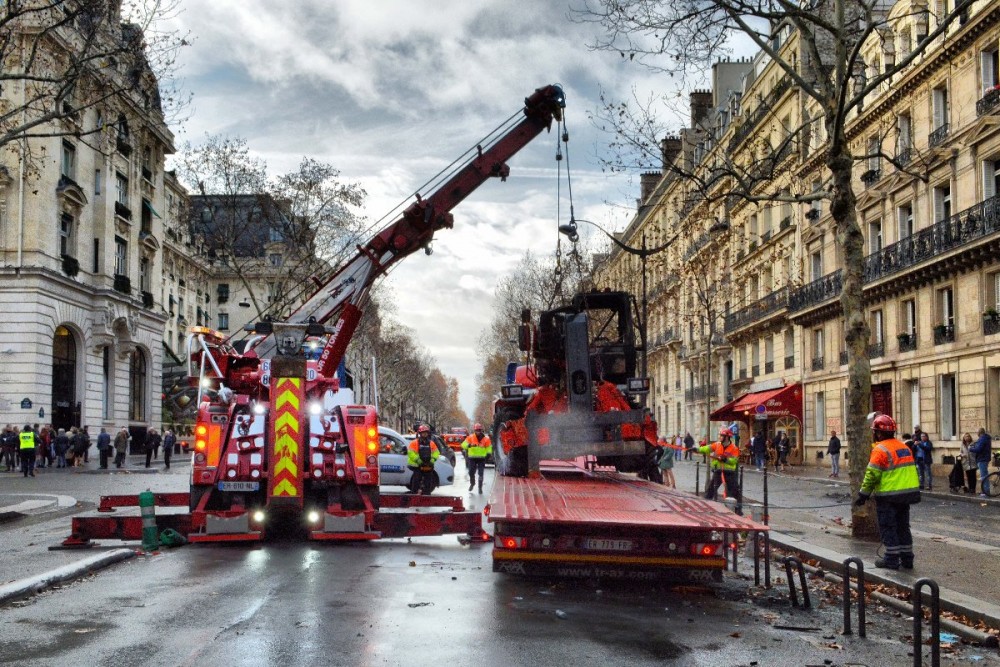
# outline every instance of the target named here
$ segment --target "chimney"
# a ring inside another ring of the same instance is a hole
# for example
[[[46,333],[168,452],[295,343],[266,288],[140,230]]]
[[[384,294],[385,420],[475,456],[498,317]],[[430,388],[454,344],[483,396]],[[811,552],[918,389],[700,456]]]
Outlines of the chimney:
[[[660,172],[643,172],[640,177],[640,185],[641,189],[640,194],[640,206],[644,203],[648,201],[654,190],[662,175]]]
[[[663,172],[667,173],[681,151],[682,143],[680,138],[675,136],[668,136],[661,140],[660,145],[663,164]]]
[[[712,107],[713,97],[711,91],[697,90],[690,93],[691,127],[696,128],[702,125]]]

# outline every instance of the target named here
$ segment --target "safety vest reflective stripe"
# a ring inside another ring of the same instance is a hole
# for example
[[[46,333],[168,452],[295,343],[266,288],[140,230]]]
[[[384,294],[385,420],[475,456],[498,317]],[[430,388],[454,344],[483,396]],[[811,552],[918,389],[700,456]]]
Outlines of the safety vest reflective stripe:
[[[29,431],[24,431],[19,434],[20,444],[20,449],[31,449],[35,448],[35,437],[33,432]]]
[[[483,436],[481,440],[474,434],[467,437],[462,444],[462,448],[469,458],[484,458],[492,453],[492,444],[489,436]]]

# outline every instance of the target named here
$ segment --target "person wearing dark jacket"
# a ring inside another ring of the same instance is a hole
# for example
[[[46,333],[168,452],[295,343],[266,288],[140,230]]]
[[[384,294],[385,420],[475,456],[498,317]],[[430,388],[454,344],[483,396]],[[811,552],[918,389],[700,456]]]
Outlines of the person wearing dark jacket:
[[[168,429],[164,434],[163,439],[163,457],[165,469],[169,470],[171,457],[173,453],[176,442],[176,437],[173,432],[174,431]]]
[[[840,464],[840,456],[842,445],[836,431],[832,429],[830,439],[828,444],[827,455],[829,456],[831,465],[831,473],[828,477],[835,478],[839,478]]]
[[[6,471],[11,472],[16,470],[18,466],[18,458],[16,454],[18,446],[18,437],[12,425],[8,424],[0,435],[0,462],[6,461]]]
[[[145,446],[145,456],[146,454],[145,467],[147,468],[151,467],[151,459],[156,459],[162,439],[158,432],[154,429],[150,429],[147,434]]]
[[[975,460],[977,464],[982,482],[982,492],[978,495],[985,498],[989,496],[990,488],[987,478],[988,474],[988,464],[992,457],[992,440],[990,434],[987,433],[984,428],[980,428],[978,432],[978,438],[974,444],[969,448],[970,453],[975,456]]]
[[[692,460],[695,447],[695,441],[690,432],[686,432],[684,439],[683,437],[684,453],[684,460]]]
[[[758,431],[751,439],[750,445],[752,458],[758,472],[762,472],[766,465],[767,450],[766,439],[763,431]]]
[[[100,469],[108,469],[108,466],[111,450],[112,452],[111,437],[105,428],[101,428],[101,431],[97,439],[97,447],[99,454],[99,465]]]
[[[54,439],[53,444],[56,456],[56,468],[63,468],[67,467],[66,455],[67,451],[70,447],[70,440],[64,429],[59,429],[57,434]]]
[[[921,490],[925,489],[932,492],[933,481],[932,478],[932,459],[933,445],[926,432],[921,432],[919,438],[914,440],[914,457],[916,461],[919,480]]]

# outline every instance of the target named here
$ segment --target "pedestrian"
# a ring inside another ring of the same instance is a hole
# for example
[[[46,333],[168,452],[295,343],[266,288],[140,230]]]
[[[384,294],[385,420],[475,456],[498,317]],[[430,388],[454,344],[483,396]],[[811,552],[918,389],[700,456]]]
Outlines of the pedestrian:
[[[145,467],[148,468],[151,466],[151,459],[156,459],[157,457],[159,448],[162,441],[161,437],[155,429],[148,429],[145,447],[145,452],[146,456]]]
[[[695,440],[691,435],[689,431],[687,431],[683,439],[683,443],[685,448],[684,455],[685,460],[692,460],[695,447]]]
[[[35,469],[45,469],[47,459],[51,465],[50,455],[46,451],[46,438],[48,434],[47,428],[42,428],[40,431],[37,423],[33,425],[32,430],[35,435],[37,445],[34,450],[36,457]]]
[[[19,465],[17,454],[18,448],[18,438],[13,426],[11,424],[7,424],[2,432],[0,432],[0,463],[5,462],[7,472],[11,472],[15,471]]]
[[[122,427],[114,440],[115,458],[114,460],[116,468],[122,468],[125,461],[129,441],[130,437],[127,428]]]
[[[965,433],[963,436],[959,457],[964,470],[964,476],[963,490],[967,493],[971,494],[976,492],[976,485],[978,467],[975,454],[970,451],[973,443],[973,439],[970,433]]]
[[[827,454],[830,458],[831,470],[830,478],[839,478],[840,466],[840,462],[841,442],[835,430],[831,430],[831,436],[828,445]]]
[[[740,455],[739,450],[732,442],[732,433],[728,428],[722,428],[719,434],[720,440],[699,448],[700,453],[710,458],[712,475],[705,498],[709,500],[715,500],[720,486],[725,483],[727,497],[738,497],[738,485],[736,477],[736,473]]]
[[[100,469],[108,469],[108,465],[111,451],[113,450],[111,443],[111,438],[106,429],[102,427],[97,439],[97,447],[99,454],[99,465]]]
[[[914,458],[916,459],[920,488],[922,490],[932,491],[933,482],[932,477],[932,458],[933,446],[926,432],[921,432],[919,439],[914,441],[915,451]]]
[[[421,424],[417,429],[417,438],[409,443],[407,455],[407,463],[412,472],[410,491],[419,495],[428,495],[434,490],[433,472],[435,463],[441,455],[437,446],[432,440],[430,427],[426,424]]]
[[[984,428],[980,428],[978,432],[979,437],[969,450],[975,457],[982,485],[982,490],[979,496],[985,498],[989,496],[990,488],[987,478],[988,474],[988,464],[992,457],[992,440],[990,434],[987,433]]]
[[[668,488],[676,488],[676,485],[673,470],[676,458],[675,454],[682,451],[684,447],[679,447],[664,439],[662,442],[661,454],[657,462],[657,466],[661,473],[661,482]]]
[[[751,455],[754,464],[758,472],[763,472],[766,465],[767,451],[767,440],[763,430],[758,430],[751,439],[750,444]]]
[[[82,436],[84,444],[83,457],[83,463],[89,463],[89,450],[92,446],[92,442],[89,433],[88,426],[84,425],[82,429]]]
[[[63,468],[67,467],[66,454],[70,447],[70,439],[67,435],[65,429],[60,428],[55,438],[53,444],[56,456],[56,468]]]
[[[868,466],[855,505],[861,506],[874,495],[877,523],[882,543],[885,549],[884,557],[875,561],[875,567],[891,569],[912,569],[914,565],[913,545],[910,524],[910,505],[920,502],[919,480],[913,455],[903,442],[895,438],[896,424],[890,416],[878,413],[873,413],[869,416],[873,433],[873,444]]]
[[[775,449],[777,456],[777,467],[783,472],[788,464],[787,459],[791,449],[791,443],[787,436],[784,432],[779,432],[775,445]]]
[[[492,454],[492,445],[490,437],[484,433],[484,429],[482,423],[475,423],[474,432],[465,438],[461,444],[462,450],[466,459],[469,477],[469,491],[473,491],[478,471],[478,492],[482,495],[486,458]]]
[[[19,435],[19,448],[22,470],[24,477],[35,477],[34,469],[35,463],[35,452],[38,441],[38,436],[29,424],[25,424],[23,431]]]
[[[86,451],[90,444],[89,439],[84,429],[74,427],[71,439],[71,449],[73,453],[73,463],[74,467],[81,467],[85,464]]]
[[[172,430],[168,429],[163,436],[163,453],[165,469],[170,470],[170,462],[176,442],[176,438]]]

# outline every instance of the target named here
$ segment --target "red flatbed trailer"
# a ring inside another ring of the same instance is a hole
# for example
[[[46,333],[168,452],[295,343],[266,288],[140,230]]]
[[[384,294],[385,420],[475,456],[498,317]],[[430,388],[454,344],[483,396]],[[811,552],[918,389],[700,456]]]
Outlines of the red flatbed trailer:
[[[701,582],[721,580],[727,561],[728,547],[738,532],[766,532],[769,527],[733,513],[727,506],[606,468],[594,468],[581,459],[570,461],[543,461],[538,478],[497,476],[488,507],[488,521],[494,525],[493,570],[512,574]]]

